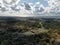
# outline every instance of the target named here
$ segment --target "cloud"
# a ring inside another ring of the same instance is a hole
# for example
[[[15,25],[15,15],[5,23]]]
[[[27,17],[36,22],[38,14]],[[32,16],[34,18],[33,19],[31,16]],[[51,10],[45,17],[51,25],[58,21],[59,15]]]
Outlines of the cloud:
[[[15,4],[10,6],[10,8],[8,3],[6,6],[5,4],[1,2],[3,0],[0,1],[2,4],[2,6],[1,11],[3,8],[3,12],[4,11],[8,10],[8,12],[11,11],[15,12],[19,12],[21,15],[21,13],[24,14],[38,14],[51,13],[60,13],[60,3],[59,5],[60,1],[58,0],[44,0],[47,1],[49,6],[45,7],[44,5],[39,2],[34,3],[36,4],[31,3],[27,3],[25,2],[18,6],[18,4],[19,0],[15,3],[13,3]],[[9,0],[9,2],[7,1],[9,3],[11,2]]]
[[[12,2],[12,0],[3,0],[4,2],[8,4]]]
[[[24,3],[26,11],[27,10],[31,10],[31,8],[29,4],[25,3]]]
[[[35,11],[33,11],[37,14],[44,14],[46,12],[46,8],[45,10],[46,6],[45,8],[43,4],[40,4],[40,2],[36,2],[35,6],[34,4]]]
[[[4,3],[9,4],[17,3],[21,0],[3,0]]]
[[[2,0],[0,0],[0,3],[2,3]]]
[[[60,10],[59,6],[60,8],[60,3],[59,5],[60,1],[58,0],[44,0],[47,1],[49,6],[46,8],[47,13],[52,13],[50,12],[54,13],[58,12],[58,8]]]

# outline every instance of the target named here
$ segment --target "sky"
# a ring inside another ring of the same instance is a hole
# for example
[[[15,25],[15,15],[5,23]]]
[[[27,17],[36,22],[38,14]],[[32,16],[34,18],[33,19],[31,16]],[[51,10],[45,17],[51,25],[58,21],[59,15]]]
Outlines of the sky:
[[[14,0],[17,2],[12,2],[10,5],[11,0],[7,1],[9,0],[3,0],[6,1],[2,3],[1,4],[2,0],[0,0],[1,6],[1,10],[0,11],[6,11],[4,12],[9,11],[7,12],[11,11],[15,11],[21,13],[19,12],[23,13],[36,14],[34,13],[40,14],[49,13],[53,13],[60,14],[60,0]]]
[[[25,1],[28,3],[31,3],[36,4],[34,3],[39,2],[45,6],[48,6],[48,2],[44,0],[24,0],[20,0],[19,4],[23,3]]]

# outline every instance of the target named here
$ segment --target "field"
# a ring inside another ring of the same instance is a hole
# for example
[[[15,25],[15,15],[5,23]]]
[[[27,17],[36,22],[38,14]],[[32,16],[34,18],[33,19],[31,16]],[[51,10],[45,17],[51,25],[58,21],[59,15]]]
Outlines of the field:
[[[55,19],[57,20],[40,20],[32,19],[28,19],[30,20],[25,20],[15,21],[1,20],[0,21],[0,45],[60,45],[60,20]]]

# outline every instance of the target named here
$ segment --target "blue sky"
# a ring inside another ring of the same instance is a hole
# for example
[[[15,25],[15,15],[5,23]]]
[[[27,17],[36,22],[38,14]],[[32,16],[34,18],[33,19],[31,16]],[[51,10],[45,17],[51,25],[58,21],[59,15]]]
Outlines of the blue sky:
[[[19,4],[24,2],[25,1],[29,3],[31,3],[36,4],[34,3],[39,2],[45,6],[45,7],[48,6],[48,2],[44,0],[20,0]]]

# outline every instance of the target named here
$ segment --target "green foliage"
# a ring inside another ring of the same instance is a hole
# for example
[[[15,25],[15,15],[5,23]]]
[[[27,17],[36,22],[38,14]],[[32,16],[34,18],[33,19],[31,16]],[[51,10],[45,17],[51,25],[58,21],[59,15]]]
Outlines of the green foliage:
[[[8,44],[13,45],[25,45],[23,44],[32,45],[50,45],[50,41],[52,38],[57,39],[55,38],[60,38],[60,22],[58,21],[42,21],[42,22],[39,20],[35,20],[31,21],[32,20],[28,21],[0,21],[0,45],[10,45]],[[41,23],[44,28],[42,30]],[[28,34],[29,32],[33,34],[29,35]],[[27,35],[24,34],[27,32]]]
[[[47,29],[55,29],[60,30],[60,22],[54,21],[48,21],[50,22],[46,21],[48,22],[43,22],[43,26]]]

